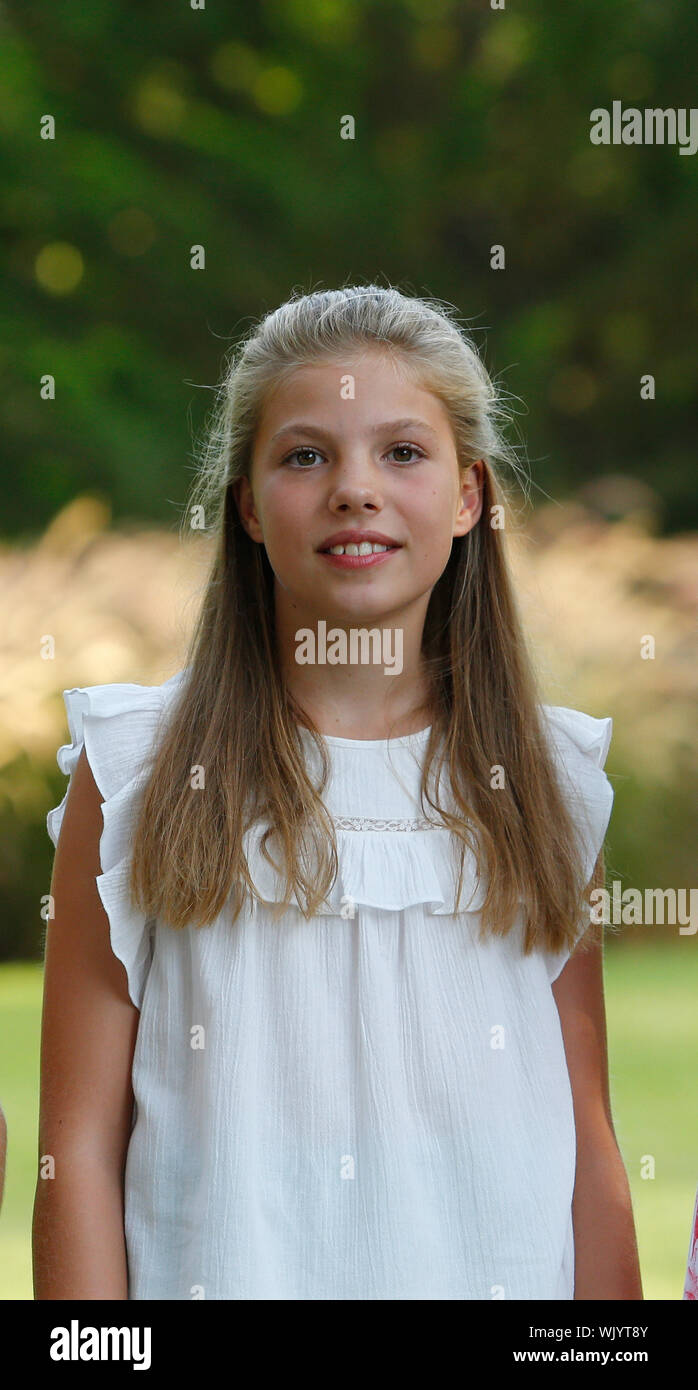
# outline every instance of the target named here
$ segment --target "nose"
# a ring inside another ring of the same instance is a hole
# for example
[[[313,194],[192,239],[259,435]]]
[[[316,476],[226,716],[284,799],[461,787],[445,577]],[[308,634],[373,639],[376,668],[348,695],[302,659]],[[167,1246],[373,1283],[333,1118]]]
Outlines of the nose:
[[[383,505],[381,485],[377,472],[370,462],[358,454],[346,460],[336,471],[330,492],[329,505],[332,510],[361,509],[380,510]]]

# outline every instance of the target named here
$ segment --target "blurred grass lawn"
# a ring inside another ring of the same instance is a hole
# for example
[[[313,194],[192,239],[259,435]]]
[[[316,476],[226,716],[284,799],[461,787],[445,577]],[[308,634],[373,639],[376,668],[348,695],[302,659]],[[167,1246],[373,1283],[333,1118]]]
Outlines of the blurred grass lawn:
[[[694,1198],[698,1180],[698,1108],[696,1104],[696,1059],[698,1055],[697,970],[694,938],[686,937],[676,946],[609,947],[606,954],[606,990],[612,1103],[615,1127],[631,1183],[645,1298],[649,1300],[681,1300]],[[0,1299],[33,1299],[31,1264],[31,1225],[36,1175],[42,966],[29,964],[8,964],[0,967],[0,1013],[5,1021],[0,1097],[8,1124],[8,1150],[5,1195],[0,1218]],[[655,1159],[655,1178],[642,1178],[642,1162],[649,1154]]]

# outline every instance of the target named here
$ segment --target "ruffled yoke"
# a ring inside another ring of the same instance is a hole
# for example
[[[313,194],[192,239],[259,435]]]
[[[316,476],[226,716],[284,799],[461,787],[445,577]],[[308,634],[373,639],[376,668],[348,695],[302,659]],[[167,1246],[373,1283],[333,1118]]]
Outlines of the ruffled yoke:
[[[336,881],[317,915],[350,918],[363,906],[395,913],[419,904],[430,915],[453,915],[460,853],[448,828],[438,824],[432,808],[425,818],[420,803],[421,761],[430,733],[428,728],[393,740],[355,740],[326,735],[332,769],[323,798],[335,826],[339,867]],[[139,1009],[152,954],[152,923],[132,908],[128,890],[134,809],[149,772],[160,729],[186,672],[182,670],[158,687],[118,682],[63,691],[71,741],[58,749],[57,764],[70,780],[61,804],[47,814],[47,830],[57,846],[71,779],[84,746],[102,800],[103,828],[100,840],[101,873],[95,881],[109,921],[112,948],[127,970],[130,997]],[[591,877],[603,842],[613,803],[613,790],[603,769],[612,735],[612,718],[596,718],[566,707],[542,705],[555,758],[583,846],[587,882]],[[282,902],[284,877],[260,852],[264,826],[258,824],[245,832],[244,845],[252,880],[263,903]],[[487,884],[478,878],[474,853],[466,851],[459,911],[476,914],[484,902]],[[309,768],[319,783],[320,758],[310,734],[301,728]],[[370,776],[370,816],[366,816],[366,775]],[[569,953],[560,953],[560,970]],[[301,910],[294,893],[290,904]]]

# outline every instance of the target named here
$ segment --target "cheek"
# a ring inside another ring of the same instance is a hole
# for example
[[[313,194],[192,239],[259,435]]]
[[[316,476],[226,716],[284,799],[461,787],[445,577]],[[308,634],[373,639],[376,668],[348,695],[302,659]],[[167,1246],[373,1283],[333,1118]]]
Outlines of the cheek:
[[[285,575],[285,583],[292,584],[294,575],[299,575],[308,562],[308,552],[317,533],[317,521],[313,522],[314,508],[310,499],[310,490],[281,475],[270,482],[265,491],[263,501],[263,525],[264,541],[269,561],[278,579]]]
[[[413,512],[417,512],[433,525],[438,525],[438,519],[448,513],[453,504],[453,483],[444,468],[427,470],[418,478],[415,474],[410,481],[412,485],[404,494],[405,505]]]
[[[452,491],[441,483],[432,481],[420,491],[420,496],[410,509],[409,524],[418,540],[414,553],[423,576],[432,579],[440,577],[449,559],[453,543],[453,532],[452,521],[454,504]]]
[[[410,498],[406,510],[409,516],[409,523],[415,533],[429,539],[430,543],[438,543],[441,538],[448,540],[451,534],[451,520],[454,506],[453,493],[442,481],[434,482],[433,480],[419,487]]]
[[[272,538],[277,546],[286,547],[297,544],[298,537],[304,535],[307,528],[308,503],[303,495],[304,489],[294,486],[285,475],[280,474],[268,484],[263,495],[262,504],[265,523],[265,534]]]

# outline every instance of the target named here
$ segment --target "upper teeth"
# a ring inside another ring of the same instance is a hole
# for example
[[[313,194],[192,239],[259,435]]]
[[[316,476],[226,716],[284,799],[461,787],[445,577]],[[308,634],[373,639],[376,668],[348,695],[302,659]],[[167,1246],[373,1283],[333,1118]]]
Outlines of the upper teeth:
[[[366,555],[386,551],[389,547],[384,544],[363,542],[359,544],[353,543],[349,543],[345,545],[335,545],[330,548],[329,553],[337,555],[345,554],[354,556],[361,555]]]

